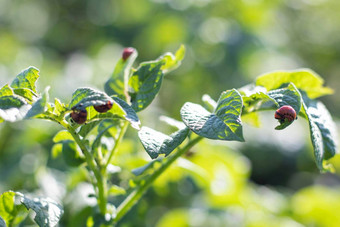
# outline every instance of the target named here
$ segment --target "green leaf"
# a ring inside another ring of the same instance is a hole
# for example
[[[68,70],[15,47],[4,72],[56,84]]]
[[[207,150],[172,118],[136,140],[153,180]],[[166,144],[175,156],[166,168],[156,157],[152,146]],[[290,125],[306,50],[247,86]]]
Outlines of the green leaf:
[[[54,144],[51,150],[52,158],[54,158],[54,159],[58,157],[62,152],[63,145],[59,143],[58,144]]]
[[[160,89],[163,78],[163,72],[161,68],[165,63],[165,59],[160,59],[162,60],[141,63],[138,69],[133,74],[129,81],[129,86],[131,86],[132,90],[130,93],[132,106],[133,109],[138,112],[144,109],[151,103],[158,93]]]
[[[279,107],[281,107],[285,105],[289,105],[290,106],[295,110],[296,114],[296,116],[298,115],[301,109],[302,102],[302,98],[300,93],[293,83],[289,83],[288,87],[280,89],[272,90],[268,92],[268,96],[269,96],[276,101],[279,105]],[[290,121],[286,120],[274,129],[281,130],[287,127],[294,122],[292,121]]]
[[[164,154],[167,156],[183,142],[187,136],[189,132],[189,129],[187,128],[182,129],[168,136],[162,133],[147,127],[142,127],[142,128],[138,133],[139,138],[146,151],[152,159],[153,159],[157,158],[160,154]]]
[[[292,107],[296,112],[296,114],[299,114],[301,107],[302,102],[302,98],[300,93],[293,83],[291,83],[285,88],[268,91],[268,96],[276,101],[279,105],[279,107],[281,107],[285,105],[288,105]]]
[[[72,167],[76,167],[84,163],[85,162],[85,158],[82,154],[76,143],[73,141],[68,140],[64,140],[63,142],[62,140],[62,146],[63,144],[62,151],[63,157],[65,161],[66,164]]]
[[[242,96],[244,106],[243,109],[243,114],[251,113],[252,112],[263,109],[271,109],[279,106],[279,104],[272,98],[266,93],[266,89],[264,87],[258,86],[254,86],[253,84],[249,84],[239,89],[239,91]]]
[[[129,121],[132,127],[138,130],[140,129],[140,121],[136,113],[133,108],[124,101],[121,99],[117,97],[113,97],[114,100],[125,112],[124,116],[123,116],[125,120]]]
[[[108,191],[108,194],[111,196],[115,196],[122,195],[126,194],[126,190],[123,188],[117,185],[112,185]]]
[[[16,95],[12,95],[10,96],[1,96],[0,99],[0,109],[4,110],[14,108],[18,108],[26,104],[25,100],[22,98]]]
[[[0,199],[0,215],[8,225],[10,223],[15,219],[16,214],[15,199],[15,192],[11,191],[8,191],[1,194]]]
[[[314,100],[309,99],[306,95],[303,95],[303,111],[309,123],[310,129],[310,133],[312,142],[314,149],[314,154],[316,161],[317,166],[320,170],[324,170],[323,161],[329,159],[334,156],[337,152],[337,133],[335,124],[332,119],[330,114],[326,108],[320,101]]]
[[[15,226],[21,222],[26,217],[28,213],[22,205],[17,205],[15,202],[15,197],[16,193],[12,191],[8,191],[1,194],[0,199],[0,218],[1,216],[3,222],[8,224],[6,225],[11,226]],[[6,226],[1,223],[1,220],[0,222],[0,226]]]
[[[25,117],[26,119],[31,118],[37,117],[37,116],[42,114],[47,111],[48,105],[49,96],[48,92],[50,87],[46,87],[45,90],[40,99],[39,99],[34,103],[33,103],[32,107],[28,112]],[[45,119],[45,116],[41,116],[41,118]]]
[[[114,107],[115,103],[108,95],[107,95],[103,92],[95,90],[91,88],[78,88],[72,95],[72,99],[69,105],[69,108],[74,109],[83,109],[90,106],[97,105],[104,105],[108,103],[106,102],[112,102]]]
[[[49,198],[38,198],[30,199],[23,195],[22,194],[21,203],[28,209],[32,209],[36,214],[35,218],[34,219],[37,224],[41,227],[52,227],[57,225],[63,213],[63,208],[57,203],[51,199]]]
[[[258,77],[256,81],[256,85],[265,87],[268,91],[271,90],[280,88],[286,84],[292,82],[298,89],[306,92],[309,98],[316,98],[325,95],[332,94],[333,90],[327,87],[323,86],[324,81],[319,75],[312,71],[308,69],[298,69],[300,70],[288,71],[278,71],[269,73]]]
[[[155,159],[142,166],[134,169],[133,168],[132,172],[135,176],[139,176],[146,172],[147,171],[154,168],[154,165],[157,163],[159,163],[163,160],[161,159]]]
[[[92,122],[82,125],[80,129],[78,134],[84,138],[101,122],[99,121],[92,121]]]
[[[58,116],[65,112],[67,110],[64,103],[62,103],[59,99],[55,98],[53,113],[54,114]]]
[[[25,99],[28,103],[32,104],[32,102],[34,102],[39,96],[31,90],[27,88],[16,88],[12,90],[14,91],[14,93],[24,98],[25,98]]]
[[[70,133],[66,130],[62,130],[60,131],[54,136],[53,141],[55,143],[59,143],[66,140],[74,141],[74,139]]]
[[[234,90],[229,90],[222,93],[217,103],[217,106],[213,113],[209,112],[201,106],[197,104],[189,103],[185,103],[181,110],[181,116],[183,121],[186,125],[190,129],[194,132],[199,135],[210,139],[229,140],[244,141],[242,131],[242,125],[240,117],[243,104],[241,96],[237,90],[233,89]]]
[[[179,49],[176,51],[175,55],[169,52],[163,55],[158,59],[163,59],[165,60],[165,64],[160,68],[162,69],[164,74],[167,73],[168,73],[178,68],[184,58],[185,54],[185,46],[183,45],[181,45]]]
[[[1,96],[0,99],[0,122],[5,121],[14,122],[23,119],[31,107],[30,105],[26,104],[26,101],[22,98],[21,97],[16,95],[11,95],[13,96]]]
[[[0,90],[0,97],[3,96],[13,96],[14,94],[13,89],[12,91],[12,87],[11,89],[8,84],[4,85]]]
[[[112,74],[108,81],[105,83],[104,88],[105,92],[110,96],[115,95],[120,95],[118,96],[123,97],[125,96],[124,91],[124,83],[125,77],[127,80],[130,73],[131,67],[136,58],[138,54],[136,50],[125,60],[121,58],[119,61],[118,61]]]
[[[39,70],[32,66],[24,70],[16,76],[16,77],[12,82],[10,86],[15,89],[18,88],[18,89],[25,88],[30,89],[32,92],[37,93],[35,84],[37,80],[39,77]]]

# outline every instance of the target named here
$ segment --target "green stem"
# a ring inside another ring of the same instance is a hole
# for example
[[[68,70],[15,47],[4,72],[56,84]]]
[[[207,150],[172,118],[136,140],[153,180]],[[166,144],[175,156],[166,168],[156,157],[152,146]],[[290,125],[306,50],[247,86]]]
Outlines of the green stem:
[[[116,151],[124,136],[128,126],[128,121],[125,121],[123,127],[122,127],[118,137],[113,148],[109,154],[109,157],[108,157],[105,165],[103,169],[106,170],[108,165],[109,165],[113,157],[116,152]]]
[[[106,177],[104,173],[102,176],[100,169],[95,161],[94,157],[93,156],[89,151],[79,136],[71,126],[65,121],[61,121],[60,124],[67,129],[74,139],[75,141],[78,145],[85,156],[85,157],[87,164],[91,170],[94,174],[97,181],[96,183],[98,190],[98,204],[100,211],[104,216],[106,212],[107,194],[106,181]]]
[[[172,155],[165,159],[165,160],[161,167],[156,170],[145,180],[144,184],[138,186],[131,192],[129,196],[125,198],[125,200],[121,203],[117,209],[117,213],[116,215],[115,222],[118,222],[131,208],[142,196],[145,192],[160,175],[173,163],[181,156],[186,153],[189,149],[199,142],[203,137],[198,137],[192,140],[182,148],[177,149],[177,151]]]

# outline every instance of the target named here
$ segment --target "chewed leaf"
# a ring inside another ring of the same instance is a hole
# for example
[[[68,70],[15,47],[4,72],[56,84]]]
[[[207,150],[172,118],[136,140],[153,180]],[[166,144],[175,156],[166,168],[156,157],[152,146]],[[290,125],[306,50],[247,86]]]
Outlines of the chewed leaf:
[[[8,84],[4,85],[0,90],[0,97],[3,96],[10,96],[14,95],[14,93],[12,89],[13,88],[10,88]]]
[[[276,101],[279,105],[279,107],[286,106],[284,105],[290,106],[295,110],[296,114],[296,116],[300,113],[302,102],[302,98],[300,93],[293,83],[291,83],[285,88],[268,91],[268,96],[269,96]],[[292,121],[288,121],[287,119],[283,121],[282,121],[279,126],[278,126],[274,129],[281,130],[287,127],[294,122]]]
[[[34,219],[37,224],[41,227],[49,227],[56,226],[58,223],[63,213],[63,208],[56,202],[49,198],[40,198],[30,199],[23,195],[22,194],[21,203],[28,209],[32,209],[36,214],[35,218]]]
[[[299,114],[301,108],[301,104],[302,100],[301,95],[297,88],[295,87],[293,83],[291,83],[285,88],[268,91],[268,96],[269,96],[276,101],[279,105],[279,107],[286,105],[288,105],[292,107],[296,112],[296,114]]]
[[[136,50],[134,50],[132,54],[125,60],[122,58],[119,59],[111,76],[107,82],[105,83],[104,88],[105,92],[109,95],[117,95],[124,96],[124,80],[126,77],[127,79],[130,72],[131,67],[137,56],[138,55]]]
[[[133,74],[129,81],[129,85],[133,90],[130,92],[132,107],[136,112],[140,111],[144,109],[151,103],[158,93],[160,89],[164,74],[161,68],[165,63],[165,59],[160,59],[162,60],[141,63],[139,67]]]
[[[18,89],[22,88],[26,88],[31,90],[32,92],[37,93],[35,84],[37,80],[39,77],[39,70],[36,68],[32,66],[24,70],[19,74],[16,77],[12,82],[10,86],[15,89],[18,88]]]
[[[191,103],[187,103],[182,107],[181,112],[182,119],[185,124],[188,127],[197,134],[204,137],[212,139],[244,141],[242,131],[242,125],[240,117],[243,104],[241,96],[237,90],[233,89],[222,93],[217,103],[217,106],[213,114],[209,112],[201,106],[196,104]]]
[[[288,71],[279,71],[268,73],[257,78],[256,85],[265,87],[268,91],[271,90],[281,88],[284,84],[293,83],[297,88],[306,92],[309,98],[316,98],[325,95],[334,93],[332,89],[323,86],[324,81],[320,76],[311,70],[307,69],[298,69],[300,70]]]
[[[95,90],[91,88],[78,88],[72,95],[72,99],[69,105],[69,108],[74,109],[83,109],[90,106],[99,105],[104,105],[108,103],[106,102],[113,102],[112,98],[111,98],[103,92]]]
[[[326,108],[320,101],[312,100],[305,96],[303,96],[303,111],[306,116],[309,123],[310,129],[311,138],[314,149],[314,153],[317,165],[320,170],[324,170],[323,161],[328,159],[334,156],[337,152],[337,133],[335,124]]]
[[[183,45],[181,45],[179,49],[176,52],[174,56],[172,53],[167,53],[161,56],[160,59],[164,59],[165,60],[165,64],[163,65],[161,69],[162,69],[164,73],[169,73],[169,72],[174,70],[180,66],[181,62],[184,58],[185,54],[185,46]]]
[[[43,113],[47,110],[47,104],[49,99],[48,90],[49,92],[49,87],[46,87],[46,88],[40,99],[39,99],[33,104],[31,109],[28,112],[25,117],[26,119],[35,117]],[[43,116],[42,118],[44,118]]]
[[[167,156],[183,142],[187,136],[189,132],[189,129],[187,128],[182,129],[168,136],[162,133],[147,127],[142,127],[142,128],[138,133],[140,140],[146,151],[150,156],[153,159],[157,158],[160,154],[164,154]]]

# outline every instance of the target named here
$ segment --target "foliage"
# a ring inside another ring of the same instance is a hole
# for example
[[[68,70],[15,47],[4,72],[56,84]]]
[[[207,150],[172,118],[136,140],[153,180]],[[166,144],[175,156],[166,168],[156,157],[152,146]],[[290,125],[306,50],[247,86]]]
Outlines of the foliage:
[[[113,73],[104,86],[107,93],[91,88],[78,88],[73,94],[69,103],[62,103],[58,98],[53,102],[49,102],[49,86],[41,94],[37,94],[36,83],[39,75],[37,68],[31,67],[21,72],[10,85],[5,85],[0,89],[1,106],[1,121],[18,121],[24,119],[44,119],[58,123],[64,128],[53,137],[54,146],[52,150],[55,159],[61,152],[68,167],[86,167],[86,181],[90,181],[93,186],[97,207],[87,220],[87,226],[108,226],[119,222],[155,181],[177,161],[187,168],[192,170],[193,178],[203,185],[210,185],[205,180],[213,176],[208,172],[200,174],[200,165],[207,165],[201,162],[206,159],[197,155],[191,161],[180,158],[203,138],[244,142],[241,115],[255,114],[264,110],[274,110],[285,105],[291,106],[300,116],[308,121],[310,128],[310,135],[314,150],[315,162],[320,171],[330,171],[327,161],[337,153],[336,132],[333,120],[324,105],[314,98],[331,93],[331,89],[323,86],[321,77],[312,72],[304,69],[295,71],[273,72],[259,77],[255,82],[242,88],[223,91],[217,102],[206,95],[203,99],[208,109],[198,104],[188,102],[184,104],[180,111],[183,123],[176,123],[178,130],[169,136],[146,126],[140,127],[140,121],[137,113],[148,107],[158,94],[165,75],[178,67],[183,59],[186,48],[182,45],[175,54],[166,53],[154,61],[142,62],[137,69],[132,68],[133,62],[138,55],[134,48],[131,55],[127,56],[123,54]],[[114,173],[118,172],[124,167],[124,163],[114,159],[117,152],[123,144],[123,140],[128,124],[138,131],[138,136],[148,155],[154,160],[132,171],[137,177],[131,177],[130,188],[123,188],[110,180]],[[55,226],[63,212],[61,206],[49,199],[31,200],[19,193],[7,192],[2,194],[1,213],[2,220],[10,226],[15,222],[20,208],[13,204],[16,195],[21,197],[21,202],[26,208],[36,211],[35,222],[40,226]],[[222,186],[218,189],[212,184],[212,191],[207,196],[216,207],[220,203],[232,201],[230,197],[226,197]],[[110,198],[124,193],[129,192],[120,204],[112,203]],[[224,157],[217,151],[216,156],[221,162],[213,165],[220,165],[220,172],[225,168]],[[280,121],[276,129],[282,130],[294,122]],[[73,117],[83,110],[86,123],[78,121]],[[168,117],[166,123],[177,122]],[[98,106],[106,107],[98,111]],[[22,220],[21,214],[18,219]],[[184,215],[182,219],[188,218]]]

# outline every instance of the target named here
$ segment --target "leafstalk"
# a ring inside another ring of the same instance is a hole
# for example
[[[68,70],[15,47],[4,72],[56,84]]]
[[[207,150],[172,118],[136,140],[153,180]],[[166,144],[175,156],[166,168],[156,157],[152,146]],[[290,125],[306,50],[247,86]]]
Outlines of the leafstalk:
[[[156,170],[145,180],[144,184],[140,185],[138,185],[122,203],[121,203],[117,209],[117,213],[116,215],[115,222],[118,222],[131,208],[142,196],[146,191],[159,176],[173,163],[181,156],[186,153],[189,149],[199,142],[203,137],[198,137],[192,140],[182,148],[180,148],[170,156],[167,158],[163,160],[165,160],[161,167],[160,167]]]
[[[96,184],[98,191],[98,204],[100,211],[104,216],[106,212],[107,195],[106,180],[106,176],[105,174],[101,174],[100,168],[95,161],[94,157],[93,156],[87,148],[79,136],[71,126],[65,121],[61,121],[60,124],[67,129],[74,139],[77,144],[78,145],[85,156],[86,162],[91,171],[93,172],[97,181]]]

